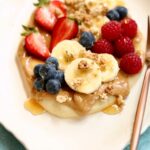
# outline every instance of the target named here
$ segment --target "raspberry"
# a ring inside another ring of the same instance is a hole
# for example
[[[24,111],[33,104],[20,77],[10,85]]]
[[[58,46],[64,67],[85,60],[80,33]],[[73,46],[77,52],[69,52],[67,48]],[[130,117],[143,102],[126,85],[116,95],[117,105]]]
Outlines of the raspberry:
[[[125,73],[130,74],[135,74],[139,72],[140,72],[140,71],[142,68],[142,62],[140,58],[137,54],[133,53],[128,53],[130,54],[125,55],[121,58],[120,65],[120,67]]]
[[[124,37],[124,36],[120,38],[115,42],[115,55],[120,58],[121,57],[128,53],[131,53],[135,51],[134,46],[132,40],[128,37]]]
[[[133,19],[127,18],[121,21],[121,25],[123,33],[123,35],[127,36],[131,38],[134,38],[136,36],[137,32],[137,24]]]
[[[105,39],[100,39],[102,40],[99,40],[96,42],[95,43],[93,47],[92,46],[92,51],[96,53],[106,53],[113,54],[114,49],[111,43],[110,41],[109,43],[109,41]]]
[[[122,32],[121,25],[119,22],[115,21],[111,21],[103,25],[101,29],[102,37],[110,41],[113,41],[117,39],[121,36]]]

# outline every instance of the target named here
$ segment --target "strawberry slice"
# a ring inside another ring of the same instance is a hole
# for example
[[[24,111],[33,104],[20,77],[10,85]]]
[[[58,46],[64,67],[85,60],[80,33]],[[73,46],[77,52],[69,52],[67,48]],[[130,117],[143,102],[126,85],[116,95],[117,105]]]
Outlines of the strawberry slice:
[[[49,50],[46,45],[46,42],[43,36],[39,33],[32,33],[28,35],[25,37],[25,45],[26,51],[34,56],[45,60],[46,59],[50,56]]]
[[[55,15],[51,10],[50,12],[50,9],[46,7],[39,7],[35,12],[35,22],[44,29],[48,31],[52,31],[53,28],[56,23],[57,19]]]
[[[46,41],[44,37],[45,36],[43,36],[39,33],[38,32],[36,28],[32,27],[28,27],[23,25],[23,27],[25,31],[26,32],[24,32],[20,35],[25,36],[25,48],[28,53],[34,56],[45,60],[46,59],[50,56],[49,50],[47,46],[46,45]]]
[[[62,2],[58,0],[54,0],[50,2],[49,9],[59,18],[66,16],[67,16],[67,9],[66,5]]]
[[[67,18],[68,17],[61,17],[63,18],[59,18],[55,26],[54,27],[52,34],[52,38],[50,48],[50,50],[51,52],[54,47],[55,46],[61,41],[65,40],[66,39],[72,39],[76,37],[78,33],[78,24],[75,20]]]

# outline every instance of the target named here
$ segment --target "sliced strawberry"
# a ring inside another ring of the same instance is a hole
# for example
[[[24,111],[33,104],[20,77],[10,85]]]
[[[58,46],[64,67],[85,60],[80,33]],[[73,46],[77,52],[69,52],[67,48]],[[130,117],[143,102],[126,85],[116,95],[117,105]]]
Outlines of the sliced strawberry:
[[[54,0],[50,2],[49,9],[59,18],[67,16],[67,9],[66,5],[62,2],[58,0]]]
[[[50,47],[50,51],[52,51],[52,50],[57,43],[66,39],[72,39],[76,37],[78,33],[78,23],[74,20],[64,17],[63,17],[59,19],[58,20],[55,26],[54,27],[52,34],[52,38]]]
[[[36,23],[42,27],[44,29],[48,31],[52,31],[53,28],[56,23],[57,19],[55,15],[51,10],[50,12],[50,9],[46,7],[41,7],[37,8],[37,9],[35,13],[35,19]]]
[[[49,50],[46,45],[46,42],[43,36],[39,33],[31,33],[25,37],[25,47],[27,52],[34,56],[45,60],[47,58],[50,56]]]

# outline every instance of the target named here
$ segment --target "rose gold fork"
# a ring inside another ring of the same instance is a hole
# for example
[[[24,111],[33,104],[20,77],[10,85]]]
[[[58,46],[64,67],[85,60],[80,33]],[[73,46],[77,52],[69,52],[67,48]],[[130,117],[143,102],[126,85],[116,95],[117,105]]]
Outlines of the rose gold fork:
[[[132,135],[131,139],[130,150],[137,150],[139,139],[139,138],[141,131],[143,121],[146,105],[148,92],[149,86],[150,76],[150,56],[149,57],[148,59],[147,57],[147,61],[149,58],[149,61],[147,67],[144,79],[142,88],[141,93],[139,100],[137,109],[134,123]],[[150,17],[148,17],[148,30],[147,34],[148,32],[147,39],[147,54],[150,55],[150,23]]]

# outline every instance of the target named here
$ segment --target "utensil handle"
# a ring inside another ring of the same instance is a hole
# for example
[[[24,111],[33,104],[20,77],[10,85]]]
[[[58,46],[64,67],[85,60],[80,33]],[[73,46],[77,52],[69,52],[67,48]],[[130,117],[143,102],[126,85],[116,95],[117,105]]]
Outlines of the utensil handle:
[[[143,83],[140,97],[137,109],[134,123],[132,136],[131,139],[130,150],[137,150],[138,143],[141,130],[143,120],[146,104],[147,98],[149,86],[150,74],[150,69],[149,67],[146,71]]]

